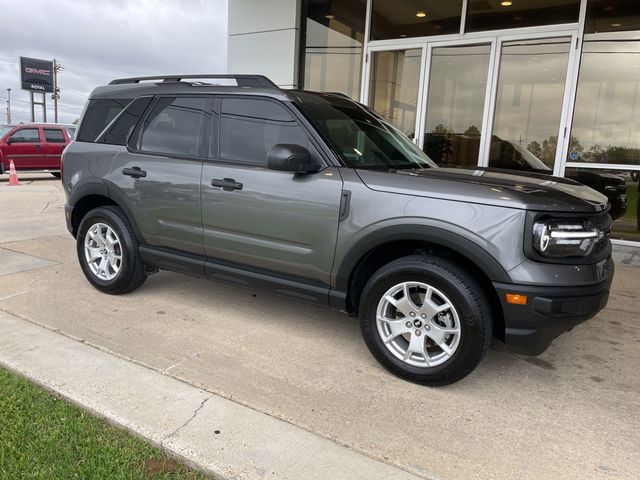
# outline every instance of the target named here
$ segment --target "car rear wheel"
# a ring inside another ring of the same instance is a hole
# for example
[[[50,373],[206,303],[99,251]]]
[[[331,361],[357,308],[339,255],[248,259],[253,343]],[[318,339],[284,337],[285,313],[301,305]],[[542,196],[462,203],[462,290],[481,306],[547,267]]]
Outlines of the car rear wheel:
[[[77,253],[80,264],[86,277],[93,286],[99,290],[111,294],[121,294],[129,292],[139,287],[146,279],[146,273],[138,251],[138,243],[128,220],[120,208],[113,206],[105,206],[89,211],[81,222],[77,237]]]
[[[400,377],[422,384],[433,386],[450,384],[468,375],[478,364],[488,349],[491,337],[490,307],[482,289],[472,276],[452,262],[436,256],[426,255],[413,255],[396,260],[384,266],[371,277],[364,289],[360,304],[362,334],[370,351],[383,366]]]

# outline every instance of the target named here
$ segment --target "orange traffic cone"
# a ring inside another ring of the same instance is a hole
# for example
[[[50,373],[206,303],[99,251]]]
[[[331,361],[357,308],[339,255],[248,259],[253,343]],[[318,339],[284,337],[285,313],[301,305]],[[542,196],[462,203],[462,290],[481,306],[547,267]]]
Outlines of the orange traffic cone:
[[[11,160],[10,163],[10,170],[9,181],[8,185],[11,186],[16,186],[20,185],[13,160]]]

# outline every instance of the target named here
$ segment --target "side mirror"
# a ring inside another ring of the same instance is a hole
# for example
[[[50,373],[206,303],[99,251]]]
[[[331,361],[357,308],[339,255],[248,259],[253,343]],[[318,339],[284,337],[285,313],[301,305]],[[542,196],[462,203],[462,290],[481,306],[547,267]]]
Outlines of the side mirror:
[[[313,173],[319,171],[323,165],[314,162],[308,149],[302,146],[294,144],[277,144],[272,147],[267,154],[267,164],[268,168],[273,170],[290,172],[295,173]]]

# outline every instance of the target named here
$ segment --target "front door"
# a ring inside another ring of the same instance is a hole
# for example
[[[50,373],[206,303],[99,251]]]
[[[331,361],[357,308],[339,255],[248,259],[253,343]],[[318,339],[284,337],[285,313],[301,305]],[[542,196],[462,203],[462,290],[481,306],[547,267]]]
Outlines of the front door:
[[[43,168],[45,155],[42,146],[39,129],[38,127],[24,127],[18,129],[6,140],[7,144],[4,148],[5,160],[8,165],[12,159],[16,169],[29,170],[35,170]]]
[[[225,97],[217,103],[219,123],[216,136],[219,140],[212,150],[211,159],[205,162],[202,177],[202,214],[205,254],[212,262],[227,263],[256,271],[275,272],[292,279],[328,285],[336,240],[342,185],[342,178],[337,168],[330,167],[313,174],[297,174],[266,169],[266,156],[271,147],[279,143],[298,144],[307,147],[315,157],[320,157],[307,134],[284,104],[270,99]]]

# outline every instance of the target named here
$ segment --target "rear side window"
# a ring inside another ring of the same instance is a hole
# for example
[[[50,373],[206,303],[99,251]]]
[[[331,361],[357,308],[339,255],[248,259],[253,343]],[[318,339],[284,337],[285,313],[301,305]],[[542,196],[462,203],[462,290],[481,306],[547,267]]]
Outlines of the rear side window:
[[[76,140],[86,142],[95,142],[97,138],[107,126],[133,99],[106,99],[90,100],[88,104],[80,126]]]
[[[47,143],[64,143],[67,142],[61,129],[51,129],[45,128],[44,131],[45,138]]]
[[[18,130],[11,135],[8,140],[13,143],[40,143],[39,133],[37,128],[23,128]]]
[[[204,141],[205,125],[205,109],[207,102],[207,98],[201,97],[161,97],[153,107],[143,124],[140,143],[140,149],[144,151],[189,156],[205,156],[206,146]]]
[[[283,106],[267,100],[247,98],[224,98],[222,102],[219,137],[220,151],[220,158],[227,161],[260,166],[265,166],[267,153],[274,145],[282,143],[302,145],[311,150],[312,148],[305,132],[298,124],[293,116]]]
[[[98,140],[99,143],[103,143],[119,145],[125,145],[129,136],[139,121],[152,98],[153,97],[142,97],[132,101],[116,118],[112,125],[108,129]]]

